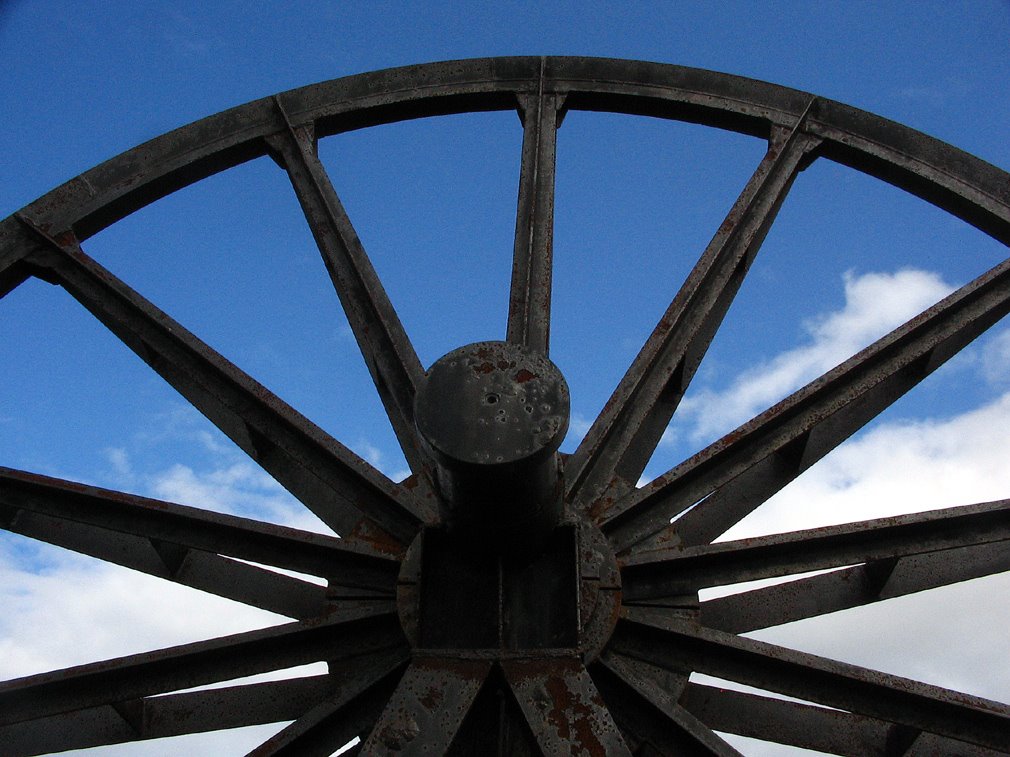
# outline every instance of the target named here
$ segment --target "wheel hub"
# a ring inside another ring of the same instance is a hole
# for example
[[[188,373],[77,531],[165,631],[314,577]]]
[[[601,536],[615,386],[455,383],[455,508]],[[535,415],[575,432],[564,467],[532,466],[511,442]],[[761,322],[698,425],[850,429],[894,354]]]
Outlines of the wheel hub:
[[[563,512],[561,463],[557,450],[568,429],[570,393],[561,372],[548,358],[507,342],[478,342],[450,352],[431,367],[417,396],[415,416],[419,434],[431,459],[445,507],[442,525],[425,528],[410,547],[398,581],[401,622],[414,647],[443,654],[453,650],[497,658],[541,654],[548,649],[574,655],[596,655],[610,634],[618,615],[620,580],[615,555],[601,532],[587,521]]]

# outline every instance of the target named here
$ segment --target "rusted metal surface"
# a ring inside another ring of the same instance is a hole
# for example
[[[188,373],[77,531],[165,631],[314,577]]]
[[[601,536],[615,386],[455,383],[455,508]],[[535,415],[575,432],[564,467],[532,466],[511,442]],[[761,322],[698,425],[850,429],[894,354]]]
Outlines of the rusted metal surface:
[[[448,659],[419,658],[414,660],[402,678],[363,747],[365,754],[441,754],[447,752],[492,666],[489,661],[459,661]]]
[[[271,722],[294,721],[255,754],[330,754],[357,736],[361,754],[734,754],[713,729],[840,754],[986,754],[1010,749],[1010,709],[1005,705],[743,638],[737,634],[1010,569],[1006,501],[716,545],[710,542],[866,423],[1010,311],[1009,260],[648,485],[634,486],[689,384],[795,179],[813,160],[832,159],[897,185],[1010,244],[1010,175],[906,127],[810,94],[724,74],[632,61],[543,57],[457,61],[381,71],[313,85],[249,103],[159,137],[75,178],[0,223],[0,297],[32,276],[62,287],[343,539],[326,537],[0,468],[0,527],[297,619],[295,623],[0,683],[0,752],[25,755]],[[88,237],[144,205],[212,174],[266,154],[286,170],[413,475],[391,482],[91,259],[80,249]],[[554,182],[558,127],[566,110],[610,111],[701,123],[767,139],[768,151],[579,448],[571,457],[557,454],[569,415],[565,378],[549,360]],[[511,108],[519,111],[523,134],[506,340],[460,347],[425,372],[315,150],[319,137],[422,116]],[[699,603],[697,588],[834,567],[832,572]],[[193,691],[189,689],[311,662],[327,662],[328,675]],[[689,684],[696,671],[817,703],[801,704]],[[273,567],[322,576],[326,587],[276,572]],[[466,382],[452,380],[458,361]]]
[[[997,702],[750,639],[694,625],[661,626],[634,612],[629,612],[611,640],[615,650],[632,657],[677,670],[687,669],[896,723],[996,750],[1006,750],[1010,733],[1010,706]]]
[[[267,140],[281,165],[287,172],[354,334],[407,461],[415,475],[427,476],[414,425],[413,412],[414,398],[424,370],[405,332],[319,159],[313,124],[294,126],[277,98],[277,106],[286,128]]]
[[[687,548],[671,548],[638,554],[622,561],[626,602],[702,588],[791,575],[829,568],[876,562],[924,553],[1002,543],[1010,548],[1010,501],[1005,501],[952,508],[920,514],[890,517],[843,525]]]
[[[556,132],[560,124],[563,96],[545,91],[543,60],[536,93],[519,94],[519,111],[524,127],[512,277],[506,339],[535,353],[545,355],[549,353],[550,313],[552,282],[554,189],[556,161]]]
[[[502,664],[505,676],[513,691],[542,753],[546,755],[567,753],[602,757],[606,755],[631,755],[591,677],[579,660],[560,659],[555,661],[510,661]]]

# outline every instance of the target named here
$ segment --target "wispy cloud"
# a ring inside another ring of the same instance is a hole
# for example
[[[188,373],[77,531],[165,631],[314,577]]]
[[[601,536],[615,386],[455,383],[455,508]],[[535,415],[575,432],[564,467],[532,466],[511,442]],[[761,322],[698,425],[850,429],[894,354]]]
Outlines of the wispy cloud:
[[[843,361],[881,336],[951,292],[953,287],[931,272],[909,269],[891,273],[844,274],[845,304],[840,310],[824,314],[805,324],[808,339],[805,344],[758,363],[737,375],[726,388],[705,388],[686,397],[678,412],[677,424],[666,436],[667,445],[684,433],[695,444],[710,441],[718,435],[729,431]]]

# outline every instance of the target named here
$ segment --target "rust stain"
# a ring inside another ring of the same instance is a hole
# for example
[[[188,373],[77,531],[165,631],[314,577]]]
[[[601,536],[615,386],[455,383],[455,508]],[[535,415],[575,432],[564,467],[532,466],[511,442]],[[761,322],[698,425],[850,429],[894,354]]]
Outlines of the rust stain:
[[[533,379],[537,378],[537,375],[531,372],[526,369],[521,369],[516,373],[514,378],[516,382],[521,384],[529,381]]]
[[[443,699],[443,692],[438,686],[431,686],[419,699],[420,703],[428,710],[431,711],[435,709]]]
[[[478,374],[489,374],[495,370],[495,366],[489,361],[485,360],[484,362],[480,364],[473,367],[474,372]]]
[[[384,530],[362,518],[347,536],[348,539],[366,544],[381,553],[393,556],[401,556],[405,548],[401,543]]]

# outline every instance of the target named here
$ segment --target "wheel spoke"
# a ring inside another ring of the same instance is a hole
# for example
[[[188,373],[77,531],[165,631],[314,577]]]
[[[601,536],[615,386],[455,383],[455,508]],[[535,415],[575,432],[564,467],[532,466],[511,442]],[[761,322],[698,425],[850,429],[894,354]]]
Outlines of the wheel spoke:
[[[623,597],[632,601],[688,592],[694,589],[750,581],[937,551],[1010,541],[1010,499],[996,502],[880,519],[778,535],[685,548],[670,548],[653,552],[640,552],[626,558],[622,569]]]
[[[680,670],[684,668],[791,696],[928,731],[994,749],[1003,749],[1010,740],[1010,707],[1000,703],[845,663],[839,662],[718,631],[685,624],[658,624],[632,610],[618,627],[612,642],[615,651],[655,664]]]
[[[327,590],[322,586],[206,552],[111,531],[26,511],[0,508],[0,527],[19,534],[171,581],[293,618],[304,619],[318,616],[326,610],[328,603]]]
[[[0,299],[25,281],[32,274],[22,260],[26,247],[30,246],[32,239],[24,226],[11,217],[0,222]]]
[[[446,659],[415,659],[408,668],[363,746],[362,751],[367,754],[442,754],[446,752],[490,671],[490,663],[481,661],[457,661]]]
[[[556,136],[562,99],[559,95],[543,92],[544,77],[541,70],[538,93],[519,94],[520,113],[524,126],[514,252],[506,341],[522,345],[533,352],[548,354],[552,281],[554,193],[556,160]]]
[[[628,485],[635,485],[679,404],[763,242],[790,187],[819,141],[803,131],[805,117],[801,117],[791,131],[775,129],[767,152],[706,249],[575,453],[566,463],[569,499],[584,508],[606,489],[615,476]]]
[[[1010,261],[1005,261],[899,328],[643,488],[626,497],[598,517],[616,549],[624,550],[662,532],[643,547],[663,546],[667,542],[693,545],[712,541],[853,434],[1010,311]],[[698,504],[671,525],[669,519]]]
[[[993,754],[990,750],[921,731],[917,729],[851,713],[698,684],[690,684],[681,699],[683,706],[700,720],[720,731],[826,753],[859,757],[885,757],[908,754],[944,754],[962,757],[980,757]]]
[[[395,484],[180,326],[82,252],[75,243],[61,245],[36,227],[42,245],[30,255],[34,274],[60,284],[116,335],[298,499],[336,531],[349,536],[363,514],[402,543],[408,543],[422,522],[423,506],[407,490]]]
[[[175,736],[278,722],[299,718],[333,690],[335,683],[330,675],[322,675],[151,697],[76,711],[0,727],[0,741],[4,746],[5,757],[18,757]]]
[[[614,717],[622,727],[629,730],[658,753],[674,755],[739,755],[740,753],[718,736],[697,717],[678,704],[677,700],[666,691],[662,685],[641,671],[642,663],[611,652],[603,655],[598,666],[603,672],[594,676]]]
[[[328,757],[372,724],[393,691],[398,677],[407,661],[406,652],[398,655],[385,655],[364,665],[356,659],[353,672],[341,678],[335,690],[311,709],[262,745],[249,753],[249,757],[271,757],[284,755]]]
[[[100,705],[127,702],[146,696],[214,683],[285,668],[405,645],[392,603],[362,609],[353,608],[333,613],[325,618],[289,624],[32,676],[0,683],[0,726]]]
[[[721,630],[742,633],[826,614],[1010,570],[1010,544],[1004,541],[979,546],[940,550],[896,558],[885,558],[840,570],[709,600],[700,604],[701,621],[704,625]]]
[[[537,743],[544,755],[566,753],[625,755],[631,754],[592,679],[580,660],[505,661],[500,665]]]
[[[424,471],[413,415],[414,397],[424,370],[339,198],[318,155],[313,124],[292,126],[279,98],[275,99],[287,127],[268,141],[289,177],[383,404],[410,468],[416,475]]]
[[[167,556],[173,546],[183,560],[187,550],[194,549],[325,577],[339,585],[393,594],[399,560],[350,545],[341,539],[116,492],[0,467],[0,505],[47,516],[52,519],[84,524],[151,540],[160,554]]]

